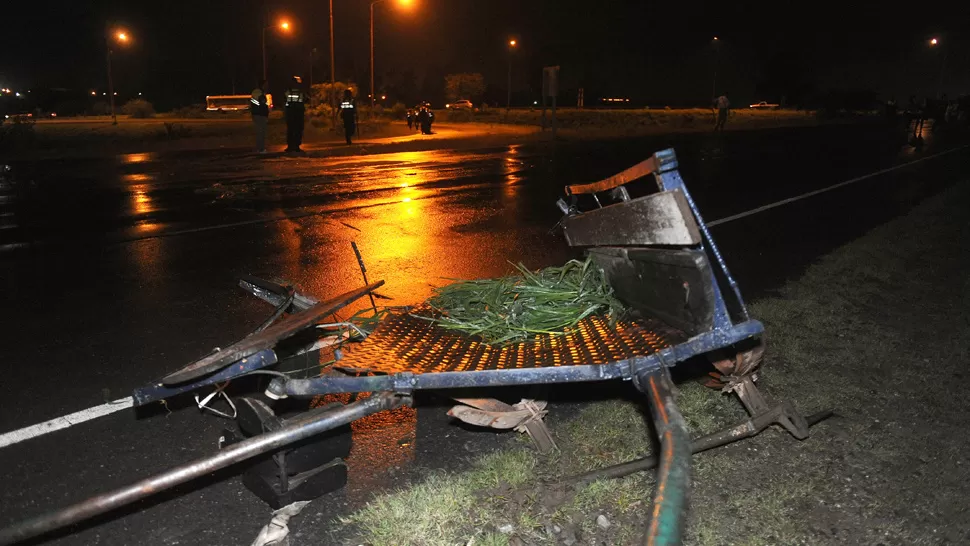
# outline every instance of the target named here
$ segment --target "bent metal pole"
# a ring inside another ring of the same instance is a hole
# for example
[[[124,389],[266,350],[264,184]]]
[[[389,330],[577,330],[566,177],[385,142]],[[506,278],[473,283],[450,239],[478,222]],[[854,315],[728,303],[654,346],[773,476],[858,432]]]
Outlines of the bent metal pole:
[[[407,398],[390,393],[382,393],[336,409],[321,411],[314,411],[274,432],[262,434],[229,446],[214,455],[198,459],[163,473],[116,490],[93,497],[57,511],[40,516],[0,530],[0,545],[6,546],[53,531],[119,508],[173,487],[258,455],[274,451],[285,446],[378,412],[396,408],[407,403]]]

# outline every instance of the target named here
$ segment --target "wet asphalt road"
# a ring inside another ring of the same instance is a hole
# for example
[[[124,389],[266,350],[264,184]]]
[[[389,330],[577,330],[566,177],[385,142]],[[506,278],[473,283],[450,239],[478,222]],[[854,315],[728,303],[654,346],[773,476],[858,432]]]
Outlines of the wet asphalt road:
[[[54,162],[12,163],[12,178],[0,190],[0,307],[3,311],[0,345],[5,352],[0,434],[114,399],[250,331],[270,310],[235,287],[235,278],[244,273],[287,279],[317,296],[334,295],[362,282],[349,242],[358,243],[372,278],[388,282],[382,292],[398,304],[419,302],[446,279],[503,275],[514,261],[537,267],[560,263],[573,254],[552,229],[559,215],[554,203],[564,185],[607,177],[669,145],[677,148],[685,180],[706,219],[712,220],[963,145],[961,137],[928,134],[922,150],[906,146],[904,135],[874,126],[828,127],[733,133],[720,137],[700,134],[586,143],[534,144],[331,158],[256,157],[242,153],[190,152],[168,155],[141,154]],[[211,452],[224,422],[189,408],[174,411],[122,412],[0,450],[0,525],[31,516]],[[970,150],[960,150],[805,200],[713,228],[713,232],[747,299],[763,296],[799,272],[816,257],[906,210],[945,186],[965,180],[970,172]],[[356,426],[349,488],[316,502],[291,526],[299,543],[327,543],[328,521],[345,506],[359,504],[374,486],[392,484],[423,469],[461,465],[461,458],[504,442],[508,436],[468,431],[450,424],[441,402],[363,421]],[[249,544],[270,511],[244,489],[236,478],[218,476],[78,529],[55,544]]]

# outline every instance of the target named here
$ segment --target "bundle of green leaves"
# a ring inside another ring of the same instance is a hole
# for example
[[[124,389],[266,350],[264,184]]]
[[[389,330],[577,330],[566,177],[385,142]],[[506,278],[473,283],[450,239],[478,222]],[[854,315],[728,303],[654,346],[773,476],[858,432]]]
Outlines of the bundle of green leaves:
[[[498,345],[525,340],[541,334],[554,335],[561,334],[590,315],[606,315],[614,323],[623,310],[623,306],[615,297],[600,268],[588,259],[584,261],[572,260],[559,267],[550,267],[534,272],[520,264],[516,267],[518,274],[500,278],[460,281],[437,289],[427,303],[437,312],[435,319],[441,327],[480,337],[486,343]]]

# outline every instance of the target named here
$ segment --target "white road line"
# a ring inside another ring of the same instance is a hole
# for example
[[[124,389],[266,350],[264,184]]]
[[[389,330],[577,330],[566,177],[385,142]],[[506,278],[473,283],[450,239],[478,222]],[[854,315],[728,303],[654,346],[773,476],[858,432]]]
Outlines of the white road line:
[[[0,435],[0,448],[14,444],[106,415],[133,407],[133,400],[131,396],[50,420],[42,423]],[[877,171],[817,190],[789,198],[707,223],[708,228],[726,223],[826,192],[928,160],[970,147],[969,144],[942,152],[913,161]],[[188,231],[202,231],[214,228],[202,228]],[[306,213],[299,216],[307,216],[320,213]],[[261,221],[277,221],[281,218],[275,218]],[[238,224],[246,224],[251,222],[241,222]]]
[[[0,435],[0,448],[8,446],[55,431],[63,429],[106,415],[133,407],[133,400],[131,396],[94,407],[86,409],[31,426]]]
[[[912,161],[877,171],[820,189],[801,194],[730,216],[712,221],[707,223],[708,228],[750,216],[768,210],[788,204],[810,197],[824,193],[906,167],[931,159],[970,147],[970,144],[958,147]]]

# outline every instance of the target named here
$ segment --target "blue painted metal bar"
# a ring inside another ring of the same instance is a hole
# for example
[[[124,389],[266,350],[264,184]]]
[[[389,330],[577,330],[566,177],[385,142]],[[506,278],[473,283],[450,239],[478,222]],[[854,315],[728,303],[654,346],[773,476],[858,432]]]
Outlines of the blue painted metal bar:
[[[302,397],[339,393],[384,391],[409,392],[416,390],[436,390],[440,389],[585,382],[632,378],[636,374],[649,372],[662,367],[671,367],[687,359],[746,340],[763,333],[763,326],[759,321],[752,320],[727,328],[714,330],[696,336],[684,342],[667,348],[652,355],[600,365],[508,369],[414,374],[409,372],[387,375],[379,375],[358,377],[333,375],[307,379],[289,379],[283,382],[274,380],[271,390],[279,395]]]
[[[710,250],[731,288],[739,304],[742,318],[747,321],[750,316],[737,284],[730,272],[714,240],[678,170],[678,164],[674,150],[671,148],[655,153],[660,167],[657,178],[661,191],[677,189],[683,193],[703,235],[706,244],[705,247]],[[725,322],[725,316],[719,317],[720,312],[727,313],[723,298],[715,281],[716,294],[715,329],[720,325],[727,325],[731,324],[729,316]]]
[[[232,379],[262,368],[270,366],[277,363],[277,357],[274,351],[270,349],[265,349],[240,360],[213,374],[198,381],[173,387],[168,387],[159,382],[145,387],[138,388],[133,391],[134,406],[140,406],[152,402],[168,398],[208,385]]]

